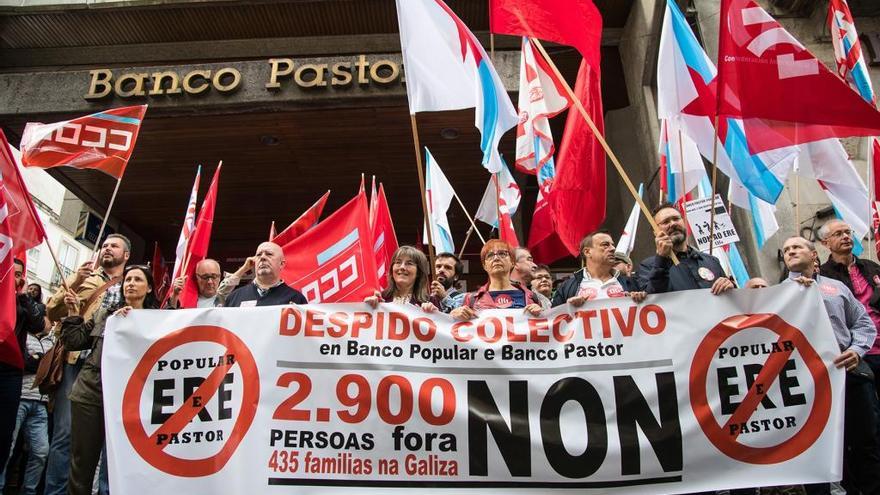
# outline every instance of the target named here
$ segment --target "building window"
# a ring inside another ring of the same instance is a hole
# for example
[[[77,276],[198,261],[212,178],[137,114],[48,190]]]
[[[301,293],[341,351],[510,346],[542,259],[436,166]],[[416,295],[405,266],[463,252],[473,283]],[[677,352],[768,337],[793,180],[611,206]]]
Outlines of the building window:
[[[27,275],[31,278],[35,278],[40,258],[40,250],[37,248],[32,248],[26,251],[27,261],[26,259]]]
[[[59,273],[57,266],[54,272],[51,283],[53,288],[61,285],[61,280],[70,276],[76,269],[76,264],[79,258],[79,249],[75,246],[66,241],[62,240],[58,253],[58,260],[64,273]]]

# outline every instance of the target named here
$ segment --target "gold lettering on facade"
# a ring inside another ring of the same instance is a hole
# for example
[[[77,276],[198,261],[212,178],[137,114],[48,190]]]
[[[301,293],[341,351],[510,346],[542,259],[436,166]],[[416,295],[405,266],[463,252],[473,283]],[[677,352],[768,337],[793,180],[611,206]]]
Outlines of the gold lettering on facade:
[[[149,91],[149,95],[172,94],[177,94],[181,93],[179,75],[173,71],[166,71],[162,72],[154,72],[151,76],[153,83],[152,89]],[[167,89],[164,87],[164,83],[167,79],[170,83]]]
[[[83,97],[87,100],[99,99],[107,96],[112,92],[113,88],[111,83],[113,74],[110,69],[97,69],[89,71],[91,78],[91,80],[88,93]]]
[[[387,85],[392,83],[398,79],[400,71],[398,65],[391,61],[386,59],[382,59],[372,64],[370,71],[370,75],[373,81],[382,85]],[[387,73],[387,75],[382,75],[383,73]]]
[[[219,93],[228,94],[238,89],[244,84],[242,72],[237,67],[224,67],[217,70],[207,69],[194,69],[187,72],[172,69],[164,70],[160,69],[150,73],[123,73],[117,77],[113,70],[108,68],[93,69],[89,71],[90,82],[88,92],[83,96],[87,101],[116,96],[122,98],[167,95],[205,95],[213,89]],[[388,86],[401,83],[404,78],[401,64],[388,59],[368,60],[366,55],[359,55],[348,60],[331,63],[308,63],[298,64],[291,58],[268,58],[269,70],[268,80],[264,86],[267,90],[276,91],[281,90],[285,84],[300,88],[347,88],[356,84],[363,87],[370,85]],[[247,74],[252,74],[252,70],[248,68]]]
[[[183,79],[183,85],[184,91],[189,94],[199,94],[208,90],[210,86],[209,80],[211,76],[211,70],[195,70],[186,74]],[[194,86],[192,81],[197,78],[201,80],[201,84]]]
[[[123,98],[137,96],[143,96],[146,94],[144,90],[144,81],[149,77],[147,73],[126,73],[119,77],[116,82],[114,88],[117,95]],[[133,82],[135,84],[129,89],[125,89],[129,82]]]
[[[357,62],[355,64],[358,70],[358,84],[365,85],[369,83],[369,81],[366,76],[368,67],[369,67],[369,62],[367,62],[365,55],[360,55]]]
[[[332,65],[331,70],[333,76],[331,80],[331,86],[346,86],[352,83],[351,62],[340,62]]]
[[[304,64],[295,71],[294,80],[297,85],[304,88],[323,87],[327,85],[325,78],[325,73],[327,69],[327,64]],[[310,73],[314,76],[310,78],[303,77],[307,74]]]
[[[241,74],[236,68],[223,68],[216,72],[213,79],[213,85],[216,90],[222,93],[227,93],[236,90],[241,82]],[[224,76],[231,76],[232,78],[231,82],[224,84],[223,82]]]
[[[280,89],[282,84],[277,80],[281,77],[288,76],[294,71],[294,63],[292,59],[286,58],[273,58],[268,61],[271,67],[269,82],[264,86],[268,89]]]

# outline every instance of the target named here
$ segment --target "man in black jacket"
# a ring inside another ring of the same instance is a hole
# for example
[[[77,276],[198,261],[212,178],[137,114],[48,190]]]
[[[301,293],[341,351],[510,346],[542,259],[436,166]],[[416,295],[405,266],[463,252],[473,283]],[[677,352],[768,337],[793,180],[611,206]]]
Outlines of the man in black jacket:
[[[687,230],[681,214],[671,203],[663,203],[654,209],[653,216],[660,229],[655,235],[656,255],[643,260],[638,268],[637,275],[640,288],[650,294],[709,288],[715,296],[735,287],[724,272],[718,259],[688,246],[687,241]],[[671,258],[674,251],[679,261],[679,265],[674,265]]]
[[[0,362],[0,466],[5,466],[9,453],[16,422],[21,393],[23,370],[17,366],[10,363]],[[30,362],[25,347],[28,332],[35,334],[42,332],[44,327],[43,319],[38,308],[33,300],[25,294],[18,293],[24,285],[24,264],[21,260],[15,259],[13,264],[16,293],[16,317],[14,331],[16,337],[27,367],[32,369],[35,363]]]
[[[880,330],[880,274],[880,265],[872,261],[856,257],[852,252],[854,245],[853,233],[850,226],[844,221],[835,219],[824,224],[818,231],[818,237],[822,243],[831,253],[828,259],[820,268],[821,275],[844,283],[865,308],[875,327]],[[880,396],[880,345],[880,337],[876,337],[872,347],[862,358],[871,368],[875,376],[875,387]]]
[[[280,277],[282,268],[285,263],[284,255],[281,247],[271,242],[265,242],[259,245],[254,260],[255,277],[253,282],[237,289],[231,293],[225,302],[225,307],[242,307],[265,306],[293,304],[308,304],[306,298],[297,290],[285,284]]]
[[[614,269],[616,262],[614,241],[605,231],[596,231],[583,238],[580,244],[581,257],[585,264],[585,268],[576,272],[557,289],[552,301],[553,306],[569,303],[575,306],[581,306],[585,301],[599,299],[630,296],[637,302],[641,302],[647,294],[640,290],[634,280]]]

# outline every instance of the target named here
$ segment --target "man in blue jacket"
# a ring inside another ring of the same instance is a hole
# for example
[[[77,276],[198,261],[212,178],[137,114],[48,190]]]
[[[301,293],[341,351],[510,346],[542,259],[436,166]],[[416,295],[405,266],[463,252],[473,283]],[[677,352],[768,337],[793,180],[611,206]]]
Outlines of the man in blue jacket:
[[[725,274],[718,259],[713,256],[703,253],[689,246],[686,226],[681,214],[671,203],[663,203],[654,209],[653,216],[660,229],[655,235],[656,255],[642,261],[636,273],[640,288],[650,294],[709,288],[714,295],[720,294],[734,288],[734,284]],[[673,251],[679,260],[679,265],[674,265],[672,259]]]

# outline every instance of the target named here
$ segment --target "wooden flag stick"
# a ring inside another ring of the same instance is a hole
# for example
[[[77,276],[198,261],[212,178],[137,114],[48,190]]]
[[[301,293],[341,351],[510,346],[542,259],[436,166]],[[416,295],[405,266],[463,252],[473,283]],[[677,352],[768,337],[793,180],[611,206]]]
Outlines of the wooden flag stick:
[[[868,209],[868,213],[867,224],[869,228],[868,231],[868,239],[867,258],[877,260],[878,253],[874,252],[872,256],[871,251],[874,251],[873,246],[875,240],[874,235],[873,220],[872,181],[872,172],[874,156],[873,155],[873,138],[868,138],[868,148],[866,168],[866,181]]]
[[[97,261],[97,256],[102,244],[102,237],[118,192],[120,187],[122,178],[118,178],[118,179],[103,219],[95,244],[95,248],[92,254],[93,263]]]
[[[716,113],[714,120],[713,160],[712,161],[712,185],[710,205],[710,224],[709,229],[710,233],[709,240],[709,254],[713,255],[715,223],[714,221],[715,215],[715,202],[717,178],[717,161],[718,133],[719,117]]]
[[[66,291],[70,291],[71,289],[67,283],[65,279],[65,274],[49,241],[45,236],[43,240],[44,241],[48,249],[53,260],[54,264],[60,275],[60,279],[62,284]]]
[[[683,140],[682,133],[680,128],[678,128],[679,160],[679,165],[682,183],[684,186],[685,182],[684,161],[683,154],[684,156],[683,147]],[[685,222],[687,222],[687,217],[686,208],[682,208],[682,212]]]
[[[615,168],[650,225],[655,234],[661,232],[650,211],[638,193],[627,173],[601,133],[600,133],[578,97],[575,94],[572,88],[562,76],[559,70],[546,51],[539,40],[530,36],[530,39],[540,51],[557,78],[563,85],[569,97],[597,139],[607,155],[611,160]],[[677,265],[679,261],[674,251],[671,254],[672,262]]]
[[[458,255],[459,260],[463,255],[466,246],[468,241],[470,238],[472,233],[475,229],[475,225],[472,225],[468,230],[466,234],[466,236],[462,244],[460,252],[459,251]]]
[[[425,229],[427,234],[429,262],[429,265],[432,269],[430,278],[433,279],[434,256],[434,247],[432,235],[432,225],[430,221],[425,182],[425,177],[417,126],[416,116],[413,112],[411,115],[411,124],[416,160],[423,211]]]
[[[467,235],[469,236],[471,234],[471,230],[474,230],[481,241],[485,246],[485,240],[477,227],[474,220],[465,207],[457,194],[453,190],[453,195],[462,209],[464,213],[468,219],[471,225]]]

